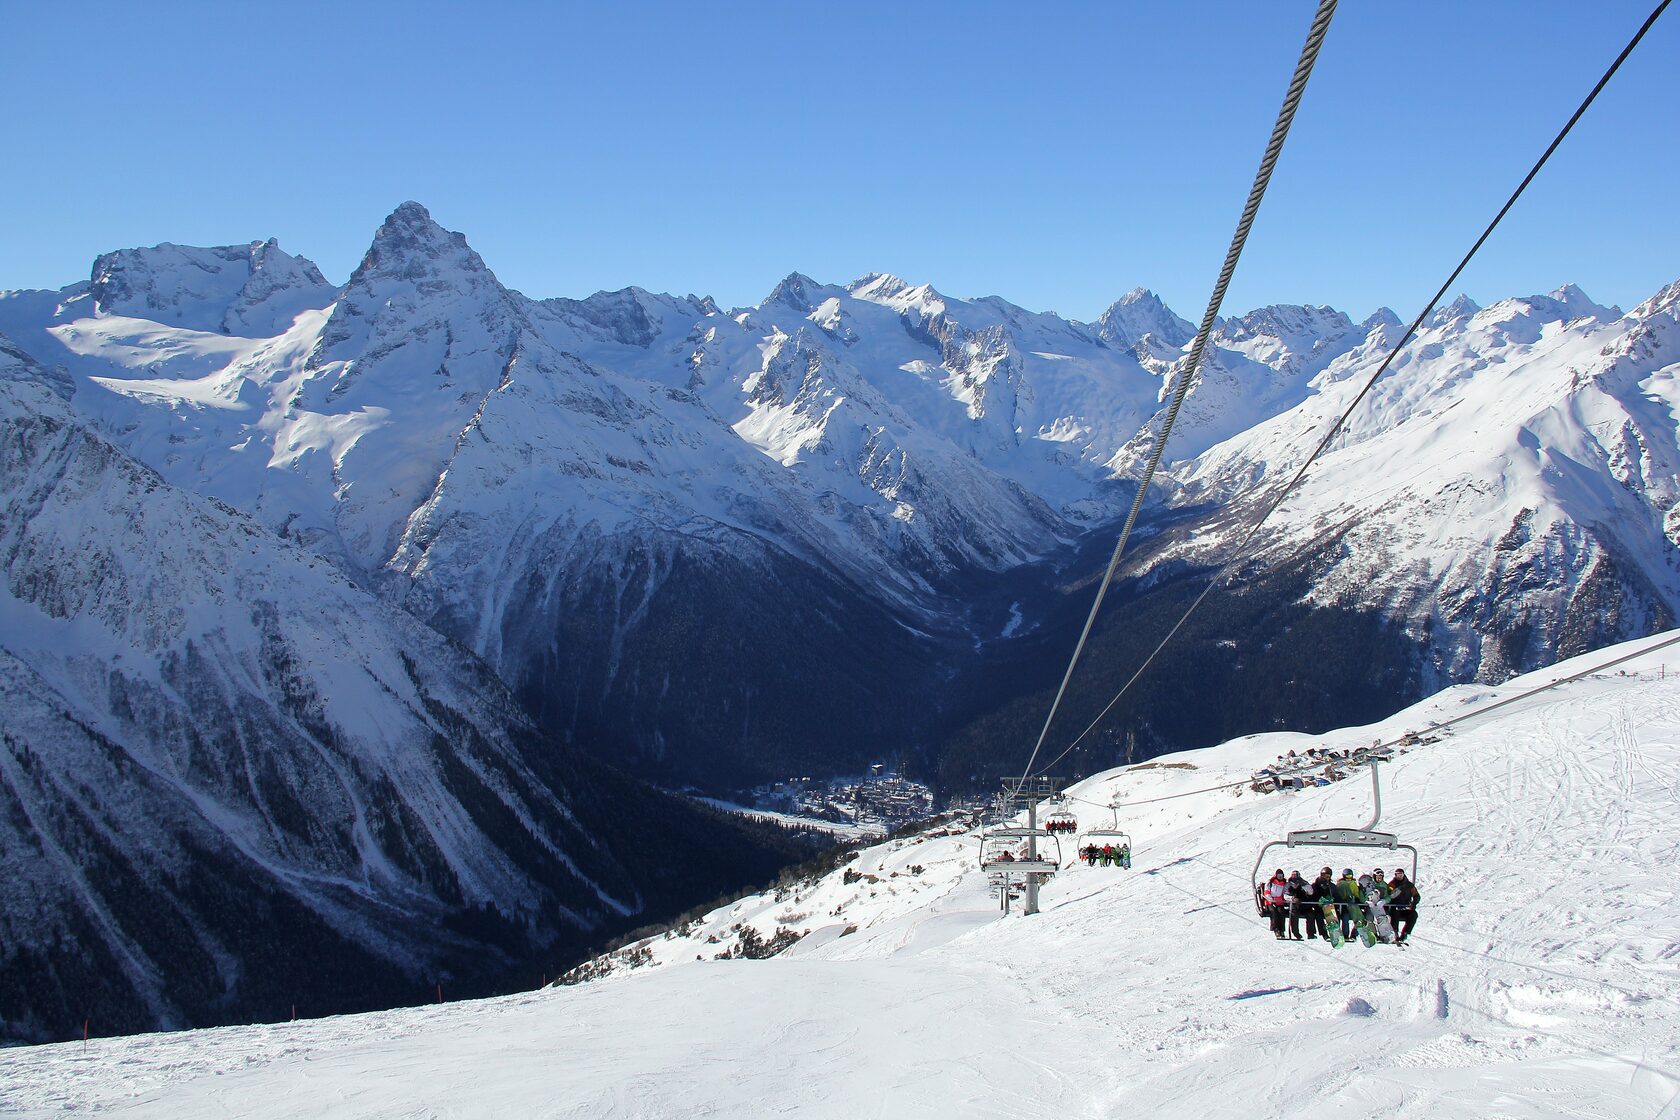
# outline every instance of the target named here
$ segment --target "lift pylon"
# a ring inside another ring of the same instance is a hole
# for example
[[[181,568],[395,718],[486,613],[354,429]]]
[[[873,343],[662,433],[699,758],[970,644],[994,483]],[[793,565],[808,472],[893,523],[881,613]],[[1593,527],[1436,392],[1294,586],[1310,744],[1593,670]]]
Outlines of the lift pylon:
[[[1024,872],[1024,892],[1022,913],[1029,915],[1039,913],[1038,898],[1040,882],[1053,873],[1047,862],[1041,859],[1038,849],[1038,840],[1048,834],[1038,825],[1038,807],[1041,802],[1059,795],[1064,779],[1041,775],[1005,779],[1002,784],[999,801],[1006,811],[1023,804],[1027,812],[1027,825],[1024,831],[1028,845],[1026,863],[1034,869]],[[1002,889],[1007,892],[1007,881]]]

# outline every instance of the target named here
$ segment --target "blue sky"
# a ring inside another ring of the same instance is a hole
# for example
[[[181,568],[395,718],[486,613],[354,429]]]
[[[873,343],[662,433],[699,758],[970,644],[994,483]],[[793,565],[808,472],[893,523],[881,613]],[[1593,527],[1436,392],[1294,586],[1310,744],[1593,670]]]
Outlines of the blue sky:
[[[1227,3],[612,4],[272,3],[47,4],[0,0],[7,43],[0,140],[10,170],[0,177],[0,288],[57,287],[83,278],[98,252],[165,241],[218,245],[274,236],[342,282],[386,213],[410,197],[466,236],[504,282],[533,296],[580,295],[630,284],[751,304],[793,269],[833,282],[886,270],[960,296],[999,294],[1031,308],[1088,320],[1129,287],[1151,286],[1188,319],[1199,317],[1313,10],[1310,0]],[[1328,302],[1362,316],[1380,304],[1414,314],[1655,2],[1343,2],[1225,308],[1228,314],[1270,302]],[[1599,301],[1631,305],[1680,275],[1674,184],[1680,181],[1680,11],[1656,27],[1459,286],[1481,302],[1576,282]]]

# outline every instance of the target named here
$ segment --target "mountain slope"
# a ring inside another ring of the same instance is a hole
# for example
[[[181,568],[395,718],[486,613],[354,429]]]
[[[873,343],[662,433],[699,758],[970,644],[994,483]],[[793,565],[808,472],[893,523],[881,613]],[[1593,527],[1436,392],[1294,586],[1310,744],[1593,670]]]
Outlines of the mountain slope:
[[[367,594],[311,552],[273,537],[234,509],[177,491],[75,418],[48,375],[9,345],[0,348],[0,558],[6,575],[0,590],[0,844],[7,888],[0,910],[0,1032],[12,1037],[61,1037],[90,1012],[127,1031],[280,1015],[290,1002],[342,1010],[412,1000],[441,976],[478,990],[535,953],[572,953],[612,931],[770,872],[788,854],[785,845],[579,759],[539,733],[486,665],[415,620]],[[647,845],[678,845],[712,858],[703,869],[679,874]]]
[[[1431,669],[1425,689],[1462,679],[1496,680],[1583,651],[1672,625],[1680,605],[1680,561],[1673,512],[1680,497],[1680,430],[1674,421],[1674,376],[1680,361],[1679,288],[1671,287],[1627,314],[1594,305],[1575,288],[1437,318],[1404,352],[1370,399],[1270,524],[1253,555],[1265,567],[1306,552],[1316,571],[1311,601],[1379,609],[1414,634]],[[1198,527],[1199,542],[1173,542],[1152,560],[1216,558],[1219,547],[1269,496],[1270,483],[1288,478],[1385,351],[1363,347],[1349,352],[1315,377],[1309,399],[1177,468],[1178,501],[1220,509]]]
[[[346,1019],[128,1040],[0,1053],[12,1109],[21,1116],[115,1111],[134,1116],[216,1116],[232,1102],[254,1117],[328,1109],[345,1118],[444,1108],[457,1114],[855,1116],[860,1098],[891,1116],[1014,1117],[1025,1099],[1046,1112],[1074,1116],[1429,1115],[1447,1120],[1580,1114],[1646,1120],[1671,1110],[1680,1091],[1680,905],[1672,888],[1674,769],[1680,762],[1680,679],[1663,669],[1672,647],[1459,724],[1446,738],[1413,746],[1384,769],[1384,823],[1420,849],[1421,917],[1408,949],[1275,942],[1254,909],[1249,878],[1260,846],[1292,829],[1363,822],[1370,814],[1364,773],[1322,789],[1261,796],[1247,790],[1249,774],[1287,749],[1355,747],[1477,709],[1611,657],[1610,651],[1499,687],[1461,686],[1381,724],[1323,736],[1264,735],[1092,777],[1072,789],[1081,828],[1110,825],[1109,800],[1132,802],[1120,819],[1137,846],[1134,869],[1068,867],[1046,888],[1041,915],[1002,918],[975,863],[976,837],[965,831],[908,837],[870,848],[826,875],[746,898],[612,956],[606,979],[516,997]],[[1295,850],[1282,865],[1368,868],[1377,857]],[[743,959],[744,948],[771,940],[780,926],[805,935],[773,960]]]

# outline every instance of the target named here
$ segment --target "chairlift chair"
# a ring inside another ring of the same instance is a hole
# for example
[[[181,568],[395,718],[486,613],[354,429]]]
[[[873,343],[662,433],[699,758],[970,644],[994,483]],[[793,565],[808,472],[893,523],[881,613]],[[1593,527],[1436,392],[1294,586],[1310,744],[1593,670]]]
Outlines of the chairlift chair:
[[[1091,829],[1084,832],[1075,848],[1076,855],[1093,845],[1099,848],[1111,845],[1117,849],[1125,848],[1130,850],[1131,842],[1129,834],[1118,827],[1118,813],[1117,806],[1111,803],[1109,807],[1113,816],[1111,827]]]
[[[1409,854],[1412,882],[1416,882],[1418,869],[1418,854],[1415,846],[1400,842],[1396,834],[1376,831],[1382,812],[1377,761],[1371,761],[1373,783],[1374,814],[1370,822],[1362,828],[1329,827],[1290,831],[1283,840],[1272,841],[1263,846],[1257,858],[1251,878],[1257,910],[1265,917],[1262,870],[1267,865],[1269,853],[1275,848],[1293,849],[1297,847],[1332,848],[1371,851],[1405,852]]]
[[[980,854],[980,868],[987,873],[1024,874],[1033,873],[1049,875],[1059,871],[1062,857],[1059,837],[1043,828],[1032,828],[1009,826],[984,828],[981,835]],[[1056,857],[1051,861],[1046,852],[1037,859],[1021,859],[1014,856],[1014,849],[1022,839],[1035,839],[1054,843]]]

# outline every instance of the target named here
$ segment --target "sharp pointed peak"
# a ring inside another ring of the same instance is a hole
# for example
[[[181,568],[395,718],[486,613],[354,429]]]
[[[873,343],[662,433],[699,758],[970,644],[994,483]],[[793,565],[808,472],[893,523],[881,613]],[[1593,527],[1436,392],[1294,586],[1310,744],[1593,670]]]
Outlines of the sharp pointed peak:
[[[397,239],[446,240],[465,246],[466,242],[463,234],[449,231],[436,222],[426,207],[415,201],[406,201],[395,208],[383,221],[375,234],[375,241]]]
[[[1379,308],[1358,324],[1359,328],[1368,332],[1379,327],[1391,327],[1403,325],[1397,315],[1391,308],[1384,306]]]
[[[808,314],[815,307],[811,294],[824,286],[812,278],[795,270],[781,280],[760,305],[762,307],[779,303]]]
[[[382,277],[410,280],[446,272],[489,273],[487,267],[461,233],[447,230],[435,221],[428,210],[418,202],[408,201],[401,204],[389,214],[376,231],[370,248],[347,285],[354,287]]]
[[[401,202],[385,219],[386,224],[436,224],[429,211],[423,204],[413,200]]]
[[[1471,318],[1482,310],[1480,306],[1466,294],[1461,292],[1450,303],[1435,310],[1426,321],[1427,326],[1436,327]]]
[[[1175,313],[1151,290],[1138,285],[1113,302],[1097,320],[1098,336],[1109,345],[1130,349],[1148,335],[1169,346],[1182,346],[1195,336],[1195,328]]]

